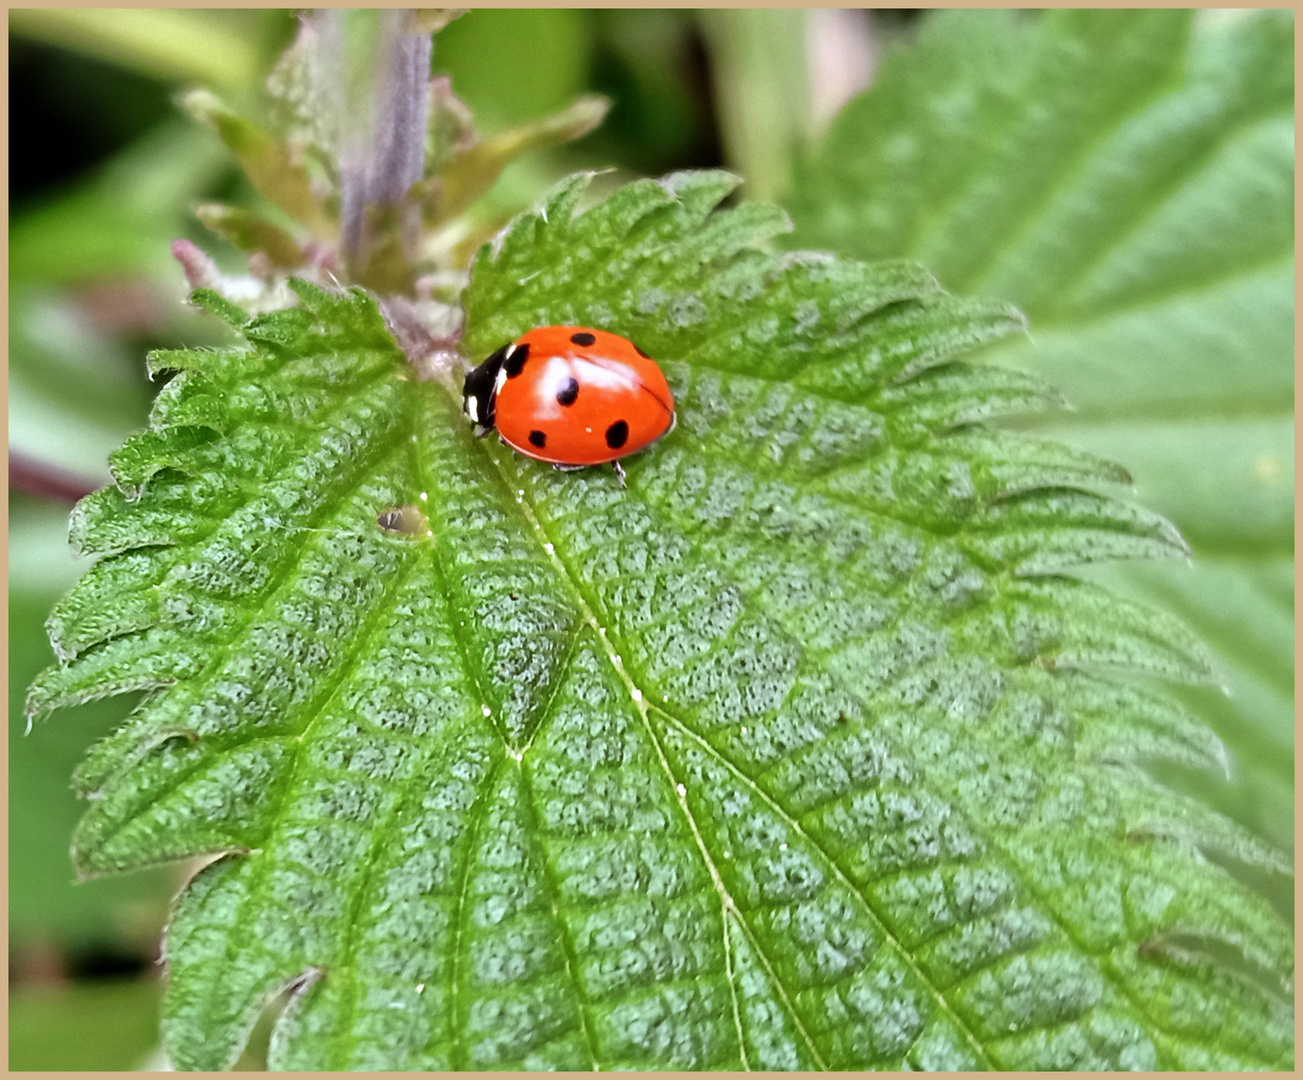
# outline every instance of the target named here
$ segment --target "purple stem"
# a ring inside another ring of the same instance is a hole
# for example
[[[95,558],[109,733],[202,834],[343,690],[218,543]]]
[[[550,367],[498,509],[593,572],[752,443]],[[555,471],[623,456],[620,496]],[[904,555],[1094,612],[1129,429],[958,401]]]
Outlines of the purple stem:
[[[411,33],[412,13],[407,10],[378,11],[379,32],[370,79],[356,95],[363,100],[348,100],[350,81],[342,66],[353,61],[344,38],[343,12],[319,11],[323,47],[341,58],[334,75],[342,81],[346,98],[340,102],[340,133],[341,236],[344,259],[355,265],[365,260],[367,206],[401,206],[407,191],[423,177],[428,120],[431,35]],[[409,254],[419,237],[419,217],[416,205],[403,207],[402,235]]]
[[[73,503],[101,487],[100,483],[66,471],[58,467],[26,455],[11,448],[9,454],[9,489],[53,502]]]

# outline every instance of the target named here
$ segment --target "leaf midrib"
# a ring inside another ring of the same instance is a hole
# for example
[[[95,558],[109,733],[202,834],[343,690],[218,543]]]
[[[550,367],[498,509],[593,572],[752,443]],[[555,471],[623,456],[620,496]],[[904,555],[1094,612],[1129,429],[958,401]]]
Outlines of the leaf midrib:
[[[475,838],[487,812],[487,800],[509,758],[517,763],[516,780],[529,790],[529,779],[519,763],[557,701],[578,645],[579,630],[571,629],[568,643],[548,697],[523,748],[514,747],[496,709],[491,721],[504,755],[499,763],[488,771],[474,800],[479,812],[472,818],[463,865],[460,869],[449,976],[450,985],[451,1057],[454,1068],[468,1068],[458,1015],[461,949],[465,926],[466,900],[475,848]],[[592,1005],[578,977],[578,967],[570,932],[559,913],[556,901],[557,888],[544,857],[539,862],[555,928],[561,942],[585,1041],[594,1070],[599,1068],[598,1048],[589,1012]],[[430,568],[443,601],[449,630],[461,659],[462,670],[474,686],[481,702],[488,702],[483,667],[472,662],[473,651],[460,630],[459,611],[434,531],[429,538]],[[413,447],[411,461],[422,490],[431,491],[433,478],[423,466],[424,460]],[[527,840],[535,849],[541,846],[530,800],[524,799],[525,811],[534,827]]]
[[[658,759],[711,876],[721,903],[721,921],[727,946],[726,916],[732,909],[780,991],[792,1022],[803,1036],[816,1061],[827,1068],[764,950],[725,886],[688,804],[649,720],[648,695],[627,672],[581,584],[558,554],[558,547],[528,501],[516,499],[534,533],[540,549],[547,555],[603,647],[607,661],[625,686],[629,703],[638,713],[658,755]],[[819,853],[840,881],[860,902],[885,939],[891,943],[898,955],[965,1037],[979,1059],[990,1068],[995,1067],[971,1028],[954,1012],[941,992],[916,964],[912,955],[904,948],[860,890],[851,883],[834,859],[808,833],[749,779],[746,783]],[[497,455],[478,448],[492,461],[499,482],[509,495],[518,490]],[[707,744],[702,744],[723,767],[742,776],[734,765]],[[699,742],[699,738],[661,707],[655,707],[684,734]],[[729,985],[731,994],[736,995],[736,986]],[[744,1054],[745,1040],[738,1048]],[[655,509],[644,500],[649,511]]]
[[[678,730],[702,746],[719,764],[745,781],[750,788],[821,855],[842,882],[861,902],[882,933],[895,947],[898,954],[924,986],[928,987],[941,1009],[951,1017],[990,1069],[996,1067],[973,1031],[953,1011],[943,993],[917,966],[912,955],[891,932],[869,900],[845,875],[840,865],[806,829],[793,819],[763,789],[716,749],[705,742],[682,721],[665,710],[663,706],[652,706],[673,722]],[[1027,894],[1037,900],[1042,910],[1079,952],[1104,979],[1163,1035],[1176,1036],[1155,1018],[1109,961],[1107,953],[1096,953],[1087,948],[1043,891],[1029,885],[1017,862],[1013,860],[1005,846],[995,841],[986,829],[976,825],[965,812],[965,820],[990,848]],[[598,632],[610,662],[631,691],[637,688],[644,701],[650,700],[647,693],[628,675],[607,637],[578,579],[555,553],[556,546],[528,503],[521,498],[519,502],[544,543],[552,543],[552,560],[583,607],[585,617]],[[1154,1048],[1170,1061],[1175,1061],[1170,1044]],[[680,797],[695,836],[699,833],[684,800]],[[742,603],[750,610],[754,606],[749,594],[743,594]],[[514,491],[509,479],[499,466],[503,484]],[[664,767],[672,785],[678,782],[665,762]],[[644,499],[642,504],[655,515],[657,508]],[[631,692],[629,697],[636,708],[641,705]],[[722,895],[731,906],[731,899],[725,891]],[[636,493],[636,482],[628,490]],[[703,552],[698,552],[701,558],[709,557]],[[848,690],[857,700],[861,696]],[[799,1016],[792,1019],[799,1024]]]
[[[1158,426],[1169,428],[1190,424],[1212,424],[1243,422],[1278,423],[1285,420],[1292,420],[1295,414],[1292,401],[1265,396],[1257,399],[1244,398],[1237,402],[1220,402],[1210,399],[1188,398],[1146,402],[1138,407],[1099,407],[1087,405],[1068,413],[1061,413],[1048,418],[1036,417],[1022,422],[1029,427],[1053,426],[1055,435],[1078,428],[1101,430]]]
[[[1103,303],[1097,302],[1091,307],[1071,309],[1065,305],[1038,310],[1034,308],[1028,312],[1032,335],[1042,331],[1076,334],[1113,320],[1136,316],[1146,309],[1205,292],[1211,292],[1239,279],[1259,277],[1276,270],[1294,271],[1294,246],[1292,242],[1286,246],[1255,254],[1237,261],[1223,263],[1217,270],[1166,281],[1153,281],[1130,288],[1125,299],[1115,298]]]
[[[791,1020],[803,1038],[815,1061],[826,1071],[827,1067],[758,940],[726,888],[702,837],[658,739],[650,724],[646,707],[647,695],[637,688],[614,649],[581,588],[557,553],[557,546],[548,536],[531,504],[517,494],[519,487],[507,473],[499,456],[477,444],[476,450],[487,458],[494,471],[494,478],[504,493],[519,507],[539,546],[566,587],[603,650],[607,662],[625,687],[629,703],[638,714],[699,851],[706,865],[721,904],[721,930],[723,935],[726,970],[738,1033],[740,1056],[746,1062],[746,1040],[741,1025],[736,986],[731,977],[732,965],[727,926],[728,912],[733,912],[779,992]],[[575,984],[576,995],[585,1004],[587,999],[578,983],[577,970],[571,967],[570,973]],[[547,713],[541,713],[529,744],[546,723]],[[598,1059],[595,1043],[590,1042],[590,1052],[595,1064]],[[572,960],[573,945],[567,947],[568,960]],[[579,632],[576,628],[572,650],[577,644]],[[559,696],[554,690],[549,708]],[[586,1035],[590,1029],[585,1021]]]
[[[517,500],[539,544],[577,604],[585,621],[601,646],[606,660],[623,685],[630,705],[637,713],[656,753],[658,762],[669,783],[698,850],[705,864],[720,901],[721,928],[724,944],[727,978],[733,961],[728,950],[727,916],[730,911],[736,913],[739,922],[778,988],[791,1020],[804,1039],[815,1061],[826,1071],[827,1067],[775,972],[769,959],[728,891],[712,858],[665,754],[664,749],[650,724],[647,705],[648,695],[638,687],[624,666],[579,584],[557,552],[556,547],[530,504],[522,498]],[[736,994],[737,988],[730,978],[729,985],[739,1037],[739,1054],[746,1059],[746,1041],[741,1026]],[[488,455],[494,466],[498,480],[508,492],[518,490],[495,455]]]

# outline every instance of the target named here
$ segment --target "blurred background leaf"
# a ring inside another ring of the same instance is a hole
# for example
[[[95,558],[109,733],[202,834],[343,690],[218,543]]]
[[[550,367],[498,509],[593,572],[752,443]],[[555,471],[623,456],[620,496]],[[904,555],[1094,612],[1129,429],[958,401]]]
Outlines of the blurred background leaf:
[[[456,91],[474,111],[477,124],[485,132],[532,120],[565,107],[575,97],[589,88],[594,36],[585,12],[575,9],[478,9],[449,24],[436,38],[433,71],[451,73]]]
[[[71,9],[34,8],[13,10],[9,27],[25,39],[63,47],[80,54],[105,60],[139,75],[164,80],[196,80],[221,85],[246,86],[259,76],[259,50],[248,32],[258,16],[251,12],[229,15],[219,12],[196,10],[137,9]]]
[[[128,981],[108,980],[55,987],[21,988],[11,994],[9,1006],[9,1048],[11,1068],[25,1070],[67,1070],[71,1071],[134,1070],[145,1068],[157,1043],[158,1007],[161,990],[156,979]]]

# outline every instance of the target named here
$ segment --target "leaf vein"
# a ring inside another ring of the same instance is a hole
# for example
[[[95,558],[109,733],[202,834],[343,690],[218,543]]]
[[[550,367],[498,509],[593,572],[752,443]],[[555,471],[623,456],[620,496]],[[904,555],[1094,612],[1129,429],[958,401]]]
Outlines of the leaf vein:
[[[533,790],[527,769],[518,763],[517,772],[522,789],[522,801],[529,830],[540,866],[540,874],[555,928],[561,943],[567,972],[578,1007],[581,1028],[588,1049],[593,1071],[602,1071],[597,1041],[590,1015],[592,1003],[579,975],[580,968],[572,933],[561,913],[558,898],[560,891],[542,842],[537,814],[534,805]]]

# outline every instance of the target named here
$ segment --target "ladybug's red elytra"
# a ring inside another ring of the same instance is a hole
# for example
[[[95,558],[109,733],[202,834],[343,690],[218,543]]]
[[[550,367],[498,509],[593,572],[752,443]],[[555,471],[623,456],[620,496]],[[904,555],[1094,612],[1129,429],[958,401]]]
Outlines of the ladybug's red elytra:
[[[671,431],[676,421],[672,393],[657,363],[625,338],[607,331],[577,326],[549,326],[532,330],[500,349],[464,377],[464,412],[476,425],[476,435],[483,436],[496,427],[503,442],[525,456],[565,469],[612,463],[623,486],[624,472],[617,460],[644,449]]]

